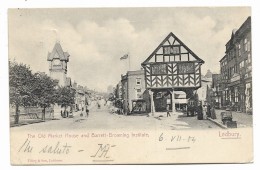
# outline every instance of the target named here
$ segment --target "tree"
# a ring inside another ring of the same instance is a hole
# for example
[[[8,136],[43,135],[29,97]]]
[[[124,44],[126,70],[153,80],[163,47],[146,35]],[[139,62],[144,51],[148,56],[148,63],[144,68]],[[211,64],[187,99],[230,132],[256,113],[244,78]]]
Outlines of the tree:
[[[60,104],[60,106],[65,108],[65,110],[66,110],[68,106],[72,106],[75,102],[75,93],[76,93],[74,89],[67,87],[59,87],[57,90],[57,102],[59,106]]]
[[[28,66],[21,63],[19,65],[17,62],[13,62],[9,61],[9,83],[10,91],[9,89],[10,100],[10,104],[15,106],[15,124],[19,124],[19,107],[22,106],[27,106],[35,104],[34,98],[35,98],[34,94],[33,93],[32,94],[34,85],[33,82],[34,78],[32,72]]]
[[[34,74],[34,89],[33,93],[36,97],[36,101],[38,105],[42,108],[43,108],[42,115],[42,120],[45,120],[45,112],[46,108],[51,106],[51,104],[55,104],[56,100],[57,100],[57,96],[55,88],[59,84],[44,73],[39,73],[39,72]]]

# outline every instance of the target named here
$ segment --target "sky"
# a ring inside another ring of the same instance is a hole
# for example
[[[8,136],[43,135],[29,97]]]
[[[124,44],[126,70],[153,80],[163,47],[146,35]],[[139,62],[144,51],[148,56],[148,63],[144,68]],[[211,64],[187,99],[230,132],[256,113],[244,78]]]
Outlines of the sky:
[[[59,41],[64,51],[70,53],[70,60],[68,64],[68,76],[79,84],[100,91],[106,91],[108,86],[115,86],[120,80],[121,74],[125,74],[129,67],[129,60],[120,60],[121,57],[128,53],[130,57],[130,70],[137,70],[141,68],[141,64],[154,50],[171,31],[206,63],[202,65],[202,74],[206,74],[208,69],[218,74],[220,69],[219,60],[225,55],[225,45],[230,38],[233,29],[239,28],[251,13],[250,7],[188,7],[184,8],[180,7],[177,8],[105,8],[51,9],[9,9],[8,15],[9,47],[9,59],[28,64],[34,72],[39,71],[49,73],[47,58],[48,52],[51,52],[56,42]]]

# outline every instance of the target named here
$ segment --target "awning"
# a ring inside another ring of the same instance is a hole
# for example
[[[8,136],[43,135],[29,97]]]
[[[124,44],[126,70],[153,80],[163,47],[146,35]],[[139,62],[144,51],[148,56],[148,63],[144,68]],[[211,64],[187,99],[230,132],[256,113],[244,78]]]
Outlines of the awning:
[[[174,91],[174,95],[176,99],[182,98],[186,98],[186,93],[183,91]]]
[[[145,100],[143,99],[133,99],[132,102],[145,102]]]
[[[174,103],[181,104],[187,104],[188,103],[188,99],[174,99]]]

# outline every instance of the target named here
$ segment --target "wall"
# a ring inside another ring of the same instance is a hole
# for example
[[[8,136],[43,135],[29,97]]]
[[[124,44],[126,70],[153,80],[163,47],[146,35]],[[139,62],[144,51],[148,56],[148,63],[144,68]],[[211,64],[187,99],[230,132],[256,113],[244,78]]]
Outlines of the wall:
[[[199,100],[202,100],[202,104],[204,105],[206,100],[207,90],[207,85],[210,89],[211,88],[212,80],[213,79],[206,79],[208,80],[202,79],[201,84],[201,88],[198,89],[197,92]]]
[[[64,70],[59,70],[61,71],[50,71],[50,77],[53,79],[59,80],[59,85],[61,86],[65,86],[66,80],[66,73],[65,75]]]
[[[128,95],[129,110],[132,111],[132,100],[137,99],[138,99],[137,96],[137,89],[140,89],[141,91],[142,92],[138,92],[141,94],[141,99],[143,98],[142,94],[144,93],[145,89],[145,85],[144,72],[143,70],[140,70],[136,71],[129,71],[128,74],[128,93],[129,97]],[[137,86],[136,79],[140,79],[141,80],[141,84]]]

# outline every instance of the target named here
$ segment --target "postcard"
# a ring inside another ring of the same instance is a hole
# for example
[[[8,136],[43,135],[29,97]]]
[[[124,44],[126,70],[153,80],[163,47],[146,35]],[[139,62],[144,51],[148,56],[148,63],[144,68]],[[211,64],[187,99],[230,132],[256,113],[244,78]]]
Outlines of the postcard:
[[[252,72],[251,7],[143,7],[139,8],[21,8],[8,10],[9,71],[10,121],[10,148],[12,165],[53,165],[76,164],[178,164],[201,163],[253,163],[253,112],[252,89]]]

